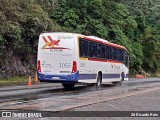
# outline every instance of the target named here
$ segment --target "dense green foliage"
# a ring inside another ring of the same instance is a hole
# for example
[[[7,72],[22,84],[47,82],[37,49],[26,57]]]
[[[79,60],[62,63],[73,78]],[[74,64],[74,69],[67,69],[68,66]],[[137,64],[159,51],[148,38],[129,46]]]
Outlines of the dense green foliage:
[[[1,0],[0,5],[0,24],[1,22],[0,29],[0,41],[1,49],[5,49],[8,51],[13,51],[13,49],[16,53],[20,53],[24,54],[33,52],[35,44],[37,44],[37,40],[40,33],[47,31],[51,31],[55,30],[55,32],[58,28],[54,23],[54,21],[49,19],[47,12],[45,12],[39,4],[33,0],[29,0],[25,1],[21,0]]]
[[[135,0],[111,0],[113,1],[107,0],[53,0],[0,0],[0,56],[4,56],[4,51],[14,51],[14,54],[20,54],[27,55],[36,52],[35,47],[37,44],[38,37],[40,33],[45,32],[57,31],[74,32],[83,34],[88,35],[93,35],[124,46],[127,48],[130,55],[130,67],[138,72],[143,69],[149,72],[158,72],[160,68],[160,64],[158,61],[160,57],[160,0],[141,0],[143,1]]]
[[[140,44],[142,47],[143,54],[144,58],[142,59],[142,63],[141,65],[145,70],[154,72],[159,71],[160,67],[159,59],[160,57],[160,18],[160,0],[145,0],[141,1],[137,0],[129,0],[131,1],[126,0],[122,0],[122,1],[128,9],[129,11],[135,19],[138,24],[137,32],[137,36],[140,42]]]

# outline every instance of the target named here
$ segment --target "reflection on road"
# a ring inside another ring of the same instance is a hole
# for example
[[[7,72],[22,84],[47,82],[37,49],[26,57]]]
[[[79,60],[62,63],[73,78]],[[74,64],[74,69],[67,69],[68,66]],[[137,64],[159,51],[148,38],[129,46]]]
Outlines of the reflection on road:
[[[70,90],[64,89],[61,85],[57,86],[48,86],[44,87],[43,84],[38,87],[26,88],[21,87],[22,89],[7,90],[5,95],[4,90],[0,91],[2,94],[0,94],[0,107],[1,109],[5,108],[14,109],[18,109],[45,110],[52,110],[54,107],[54,110],[59,110],[68,109],[77,106],[82,106],[88,104],[104,101],[115,97],[118,96],[117,98],[125,97],[122,95],[128,96],[136,93],[136,94],[140,93],[146,89],[151,89],[155,87],[160,84],[159,79],[153,80],[148,80],[142,79],[144,80],[133,80],[125,82],[122,86],[118,86],[110,84],[104,84],[100,87],[97,87],[93,85],[77,85],[74,89]]]

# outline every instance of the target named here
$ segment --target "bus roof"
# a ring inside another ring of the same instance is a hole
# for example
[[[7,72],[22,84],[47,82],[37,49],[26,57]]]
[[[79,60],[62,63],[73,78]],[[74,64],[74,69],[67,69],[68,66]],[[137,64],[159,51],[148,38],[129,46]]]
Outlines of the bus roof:
[[[110,42],[104,39],[99,38],[94,36],[85,36],[82,38],[86,38],[85,39],[97,42],[105,44],[109,46],[112,46],[118,48],[123,49],[127,51],[127,49],[123,46],[113,43]]]

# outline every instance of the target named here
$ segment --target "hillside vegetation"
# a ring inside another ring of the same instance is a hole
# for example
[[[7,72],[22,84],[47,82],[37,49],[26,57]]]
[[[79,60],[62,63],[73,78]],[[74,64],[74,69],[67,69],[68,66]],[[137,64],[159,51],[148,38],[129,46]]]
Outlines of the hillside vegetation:
[[[43,32],[52,32],[57,31],[72,32],[79,33],[87,35],[93,35],[124,46],[128,49],[130,56],[130,65],[131,73],[139,72],[144,71],[151,73],[158,73],[160,70],[160,61],[159,63],[160,55],[160,0],[141,0],[143,1],[135,0],[111,0],[66,0],[0,0],[0,68],[0,78],[5,77],[16,75],[22,75],[31,74],[36,67],[36,48],[39,34]]]

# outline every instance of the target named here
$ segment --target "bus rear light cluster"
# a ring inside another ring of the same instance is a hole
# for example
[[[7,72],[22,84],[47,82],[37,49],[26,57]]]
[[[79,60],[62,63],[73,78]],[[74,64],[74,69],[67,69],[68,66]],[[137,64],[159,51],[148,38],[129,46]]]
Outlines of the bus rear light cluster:
[[[73,61],[72,72],[73,73],[75,73],[77,70],[77,65],[76,61]]]
[[[41,72],[41,69],[40,60],[38,60],[37,68],[38,72]]]

